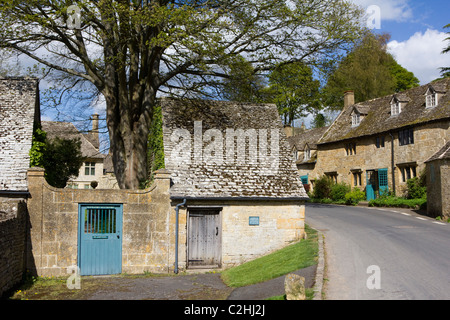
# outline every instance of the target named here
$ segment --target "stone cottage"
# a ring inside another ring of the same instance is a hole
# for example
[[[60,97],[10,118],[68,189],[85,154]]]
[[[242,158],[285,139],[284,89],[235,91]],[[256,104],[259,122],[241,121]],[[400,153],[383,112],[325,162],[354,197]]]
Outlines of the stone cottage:
[[[181,268],[224,268],[253,259],[303,238],[306,194],[294,164],[293,157],[276,106],[267,104],[249,104],[229,102],[163,99],[161,103],[163,119],[163,130],[166,170],[170,173],[171,181],[170,197],[173,209],[177,212],[177,232],[179,256],[177,260]]]
[[[317,144],[320,139],[328,128],[327,126],[325,127],[315,128],[304,130],[299,133],[288,138],[288,141],[293,154],[296,165],[301,178],[302,182],[308,190],[305,191],[312,191],[311,185],[314,181],[310,176],[314,171],[317,160],[318,149]]]
[[[42,128],[47,134],[47,138],[51,140],[57,137],[67,139],[79,139],[81,143],[81,151],[82,155],[85,159],[77,177],[72,177],[67,183],[67,188],[82,189],[92,189],[91,182],[97,182],[97,188],[102,189],[109,189],[113,188],[118,189],[118,184],[111,170],[112,162],[107,160],[108,156],[100,151],[98,124],[99,118],[97,113],[92,116],[92,130],[86,133],[80,132],[71,122],[41,121]]]
[[[441,217],[445,220],[450,219],[450,141],[448,141],[442,148],[426,161],[427,179],[427,214],[432,217]]]
[[[22,280],[22,275],[26,267],[27,215],[27,201],[29,194],[27,176],[30,160],[29,152],[32,144],[33,125],[39,120],[39,83],[37,79],[29,78],[1,78],[0,83],[0,295]]]
[[[310,175],[311,180],[327,175],[337,182],[344,182],[358,188],[365,189],[368,200],[375,198],[378,194],[389,191],[393,191],[398,195],[402,195],[406,189],[406,181],[410,178],[420,175],[425,169],[425,161],[442,147],[450,138],[450,79],[447,78],[401,92],[355,104],[353,92],[347,92],[344,99],[345,105],[342,111],[318,142],[317,162],[313,171]]]

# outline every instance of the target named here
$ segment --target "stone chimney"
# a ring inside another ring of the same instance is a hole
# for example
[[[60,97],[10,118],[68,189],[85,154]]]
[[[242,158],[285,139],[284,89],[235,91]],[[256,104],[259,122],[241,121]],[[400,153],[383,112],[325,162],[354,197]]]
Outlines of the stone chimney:
[[[286,137],[294,136],[293,135],[293,129],[291,125],[287,124],[285,125],[284,126],[284,131],[286,135]]]
[[[355,102],[354,91],[349,90],[344,93],[344,108],[346,108],[351,105],[355,104]]]
[[[96,149],[99,149],[99,115],[97,114],[93,114],[92,117],[92,129],[90,133],[90,139],[92,143]]]

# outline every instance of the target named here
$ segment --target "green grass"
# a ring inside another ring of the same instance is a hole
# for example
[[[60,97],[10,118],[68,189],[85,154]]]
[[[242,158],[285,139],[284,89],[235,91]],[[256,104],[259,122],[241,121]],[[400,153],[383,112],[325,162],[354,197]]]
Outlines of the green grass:
[[[293,271],[311,266],[317,264],[318,249],[317,232],[305,225],[305,230],[307,234],[307,238],[295,243],[275,252],[243,264],[226,270],[222,272],[222,279],[227,286],[232,287],[240,287],[262,282],[281,276]]]

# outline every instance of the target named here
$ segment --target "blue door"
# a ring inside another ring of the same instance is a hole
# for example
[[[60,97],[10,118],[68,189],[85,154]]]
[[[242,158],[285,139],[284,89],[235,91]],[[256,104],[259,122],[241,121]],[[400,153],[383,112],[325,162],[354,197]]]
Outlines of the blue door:
[[[388,193],[388,169],[386,168],[382,169],[378,169],[378,176],[379,192],[380,196]]]
[[[106,204],[102,205],[96,204],[79,204],[79,229],[78,264],[81,275],[97,275],[116,274],[121,273],[122,267],[122,205],[118,204]]]
[[[376,172],[372,170],[366,172],[366,200],[369,201],[373,199],[375,199],[375,179],[374,179]]]

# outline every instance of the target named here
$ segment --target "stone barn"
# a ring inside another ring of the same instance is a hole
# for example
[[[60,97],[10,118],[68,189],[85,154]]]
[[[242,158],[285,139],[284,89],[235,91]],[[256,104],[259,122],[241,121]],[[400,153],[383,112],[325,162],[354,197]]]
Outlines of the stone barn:
[[[276,106],[269,104],[249,104],[230,102],[162,99],[164,149],[166,169],[170,174],[171,180],[170,196],[172,208],[176,213],[176,253],[176,268],[224,268],[239,264],[281,248],[304,237],[305,200],[308,199],[296,167]]]

